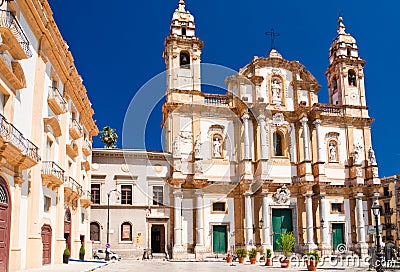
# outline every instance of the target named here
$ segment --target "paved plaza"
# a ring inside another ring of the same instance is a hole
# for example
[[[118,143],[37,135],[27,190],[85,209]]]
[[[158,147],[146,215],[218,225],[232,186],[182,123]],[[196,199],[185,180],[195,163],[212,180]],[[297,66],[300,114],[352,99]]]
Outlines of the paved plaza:
[[[251,272],[264,271],[278,271],[278,270],[290,272],[295,271],[307,271],[307,268],[303,265],[298,266],[294,264],[291,269],[286,269],[280,268],[280,263],[275,262],[273,267],[268,267],[264,266],[264,263],[259,263],[252,265],[248,263],[244,264],[240,264],[236,262],[232,266],[224,262],[180,262],[158,261],[145,261],[123,260],[122,261],[113,263],[106,266],[102,266],[94,271],[99,272],[123,272],[127,271],[156,272],[162,271],[167,272],[167,271],[182,272],[192,271],[201,272],[223,272],[227,271],[238,272],[253,271]],[[336,266],[331,264],[327,264],[322,267],[318,268],[318,271],[367,271],[368,267],[356,267],[344,265],[340,265]]]

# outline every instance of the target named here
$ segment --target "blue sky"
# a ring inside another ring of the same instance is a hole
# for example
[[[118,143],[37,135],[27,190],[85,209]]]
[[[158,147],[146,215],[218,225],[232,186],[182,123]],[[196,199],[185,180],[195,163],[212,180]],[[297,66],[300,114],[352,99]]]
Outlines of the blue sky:
[[[249,63],[254,56],[266,56],[270,48],[269,39],[263,34],[273,26],[280,34],[275,46],[285,59],[300,61],[315,76],[322,87],[319,93],[320,103],[327,103],[327,85],[324,73],[328,65],[328,53],[329,47],[336,34],[338,13],[341,9],[347,32],[352,34],[357,40],[360,56],[367,61],[365,72],[367,103],[370,109],[370,116],[376,119],[372,127],[373,143],[380,169],[381,177],[400,173],[400,155],[398,109],[400,90],[396,83],[400,58],[398,51],[400,37],[398,27],[400,18],[397,13],[400,7],[398,1],[323,1],[319,0],[301,1],[296,0],[276,1],[254,0],[243,1],[221,0],[186,0],[187,9],[195,16],[198,36],[205,42],[202,58],[202,63],[215,63],[237,70]],[[124,118],[127,108],[136,91],[150,79],[166,69],[162,56],[164,40],[169,31],[169,26],[172,15],[177,6],[178,0],[135,1],[78,1],[49,0],[56,21],[64,38],[69,45],[79,72],[82,76],[95,112],[95,118],[100,129],[106,125],[116,128],[121,139]],[[160,138],[161,108],[157,107],[151,116],[146,143],[148,149],[161,149]],[[97,137],[94,142],[94,147],[102,147],[101,141]],[[139,134],[144,128],[137,128]],[[119,148],[123,142],[119,139]]]

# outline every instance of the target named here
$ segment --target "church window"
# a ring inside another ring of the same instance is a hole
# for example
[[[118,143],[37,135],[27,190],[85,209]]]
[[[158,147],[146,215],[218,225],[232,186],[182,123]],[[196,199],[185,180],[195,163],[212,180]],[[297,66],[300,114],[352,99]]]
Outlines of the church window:
[[[184,26],[182,29],[182,36],[186,36],[186,29]]]
[[[342,203],[331,203],[331,213],[343,213],[343,207]]]
[[[190,67],[190,55],[186,52],[181,52],[180,55],[180,66],[181,68],[185,68],[189,69]]]
[[[226,212],[226,202],[221,201],[219,202],[214,202],[212,205],[212,212]]]
[[[223,155],[223,140],[221,136],[222,135],[216,134],[213,137],[212,153],[214,158],[221,158]]]
[[[121,241],[132,241],[132,227],[131,223],[127,222],[124,222],[121,226]]]
[[[283,137],[281,133],[276,131],[276,132],[273,133],[273,140],[274,156],[283,156]]]
[[[356,81],[356,74],[354,70],[349,70],[348,73],[348,84],[351,86],[357,86]]]

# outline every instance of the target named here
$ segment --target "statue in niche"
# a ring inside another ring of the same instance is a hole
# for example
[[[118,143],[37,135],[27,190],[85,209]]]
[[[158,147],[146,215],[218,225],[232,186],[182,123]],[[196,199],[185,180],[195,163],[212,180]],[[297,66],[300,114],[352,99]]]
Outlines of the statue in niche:
[[[201,156],[201,152],[202,142],[201,144],[200,140],[198,136],[195,142],[194,147],[195,156],[196,158],[200,158]]]
[[[333,141],[332,140],[329,144],[329,160],[332,161],[337,161],[337,147],[335,142]]]
[[[180,155],[179,148],[178,137],[175,137],[173,144],[173,156],[175,157],[179,157]]]
[[[216,157],[222,157],[222,144],[220,138],[221,137],[216,136],[215,138],[214,136],[213,143],[213,156]]]
[[[370,161],[371,165],[376,165],[376,159],[374,151],[371,146],[370,149],[368,151],[368,157]]]
[[[271,85],[272,95],[272,100],[275,102],[280,102],[281,100],[282,94],[281,96],[282,89],[282,85],[280,79],[276,78],[273,78],[272,81]]]

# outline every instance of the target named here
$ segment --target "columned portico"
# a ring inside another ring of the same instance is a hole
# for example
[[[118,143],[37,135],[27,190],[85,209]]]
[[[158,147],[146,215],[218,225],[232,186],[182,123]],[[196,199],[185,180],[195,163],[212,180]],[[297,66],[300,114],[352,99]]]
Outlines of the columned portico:
[[[356,198],[356,213],[357,239],[358,245],[360,252],[360,254],[362,258],[368,256],[368,246],[366,242],[365,224],[363,210],[363,195],[362,193],[358,193],[355,198]]]
[[[306,208],[306,224],[307,238],[306,247],[310,250],[317,248],[314,242],[314,228],[313,219],[312,200],[312,195],[314,195],[310,192],[308,192],[303,196],[305,196]]]
[[[245,227],[245,231],[246,235],[245,238],[245,242],[246,246],[253,246],[253,223],[252,204],[251,195],[253,195],[249,192],[247,192],[244,194],[245,200],[245,220],[246,222]]]
[[[331,252],[331,248],[329,236],[329,223],[328,218],[326,213],[327,209],[326,200],[326,194],[324,193],[320,193],[319,206],[321,225],[320,232],[321,238],[321,247],[322,255],[328,256]]]
[[[204,217],[203,210],[204,212],[203,198],[203,194],[202,190],[196,190],[195,194],[196,224],[196,244],[195,249],[196,259],[203,259],[205,258],[206,250],[204,240]]]
[[[271,225],[269,212],[268,197],[268,192],[262,192],[262,218],[263,222],[262,231],[263,250],[265,251],[267,248],[272,249],[271,237],[270,232],[271,234]]]
[[[183,194],[181,190],[182,189],[175,189],[173,193],[174,199],[174,239],[173,254],[173,258],[180,258],[176,256],[181,254],[185,251],[184,250],[182,243],[182,215],[181,217],[182,203]]]

